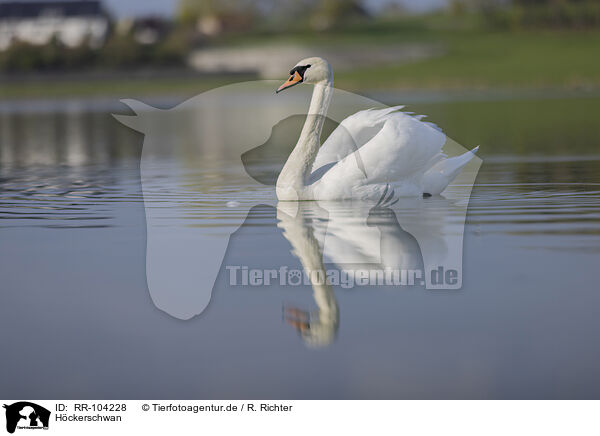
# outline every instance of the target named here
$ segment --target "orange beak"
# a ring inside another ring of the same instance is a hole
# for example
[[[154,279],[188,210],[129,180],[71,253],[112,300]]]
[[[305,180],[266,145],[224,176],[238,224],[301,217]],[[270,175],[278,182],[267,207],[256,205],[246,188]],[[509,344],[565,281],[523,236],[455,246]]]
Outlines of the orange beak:
[[[284,319],[287,324],[293,326],[297,331],[304,332],[310,330],[310,326],[309,322],[310,320],[310,316],[308,312],[299,309],[294,307],[286,307],[284,310]]]
[[[277,89],[276,93],[278,93],[284,90],[297,84],[302,82],[303,79],[301,75],[296,71],[295,71],[293,75],[289,76],[291,77]]]

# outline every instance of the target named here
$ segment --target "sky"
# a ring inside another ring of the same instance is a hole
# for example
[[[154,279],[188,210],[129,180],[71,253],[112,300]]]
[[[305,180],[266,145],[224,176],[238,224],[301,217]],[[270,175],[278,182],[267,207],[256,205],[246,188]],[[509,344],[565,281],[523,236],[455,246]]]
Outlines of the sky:
[[[175,11],[178,0],[103,0],[110,10],[119,16],[126,17],[141,15],[173,15]],[[416,11],[422,11],[442,6],[446,3],[446,0],[368,0],[367,3],[375,7],[393,1],[405,5],[408,9]]]

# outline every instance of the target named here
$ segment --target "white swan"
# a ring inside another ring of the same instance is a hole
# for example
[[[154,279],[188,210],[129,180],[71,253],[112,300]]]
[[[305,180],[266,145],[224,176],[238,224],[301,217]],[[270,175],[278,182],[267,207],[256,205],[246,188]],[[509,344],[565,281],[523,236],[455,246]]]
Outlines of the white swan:
[[[278,88],[277,93],[300,83],[309,83],[314,85],[309,111],[299,139],[278,177],[276,191],[279,200],[329,200],[350,199],[377,200],[394,192],[397,196],[435,195],[441,193],[474,155],[478,148],[457,157],[449,158],[441,151],[446,139],[444,133],[434,124],[421,121],[422,116],[415,116],[399,111],[400,106],[376,110],[371,109],[358,112],[344,119],[321,147],[320,140],[321,132],[333,91],[333,72],[328,62],[318,56],[301,60],[290,72],[290,78]]]

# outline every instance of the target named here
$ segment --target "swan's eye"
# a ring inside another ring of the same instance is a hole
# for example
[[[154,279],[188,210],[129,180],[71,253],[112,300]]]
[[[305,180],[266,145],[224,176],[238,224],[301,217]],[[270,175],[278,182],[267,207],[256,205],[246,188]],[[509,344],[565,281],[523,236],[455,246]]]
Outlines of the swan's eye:
[[[290,87],[298,84],[304,82],[304,76],[305,72],[311,65],[306,65],[304,66],[297,66],[290,70],[290,78],[282,85],[275,91],[278,93]]]
[[[298,72],[301,77],[304,77],[304,74],[307,69],[312,66],[309,63],[308,65],[302,66],[297,66],[290,70],[290,75],[292,75],[296,72]]]

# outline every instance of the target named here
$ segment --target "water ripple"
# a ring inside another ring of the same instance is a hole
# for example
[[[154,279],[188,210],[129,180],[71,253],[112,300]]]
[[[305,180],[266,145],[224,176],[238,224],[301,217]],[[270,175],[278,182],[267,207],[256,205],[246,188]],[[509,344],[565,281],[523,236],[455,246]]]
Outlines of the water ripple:
[[[224,181],[209,174],[194,174],[188,181],[175,183],[165,174],[157,173],[146,185],[146,199],[142,192],[137,165],[113,167],[79,167],[75,169],[67,167],[13,169],[0,171],[0,228],[108,228],[119,224],[117,218],[125,206],[160,209],[177,207],[186,214],[180,218],[185,225],[216,227],[238,221],[241,215],[246,213],[248,204],[259,204],[267,196],[273,196],[273,187],[267,186],[262,189],[243,185],[233,180]],[[478,232],[541,235],[584,235],[596,244],[600,233],[600,183],[568,182],[558,180],[554,182],[531,182],[526,180],[531,174],[524,172],[524,182],[504,182],[515,177],[516,168],[503,161],[489,164],[483,169],[470,199],[467,224],[476,228]],[[596,162],[579,162],[580,165],[592,165]],[[418,211],[403,211],[407,216]],[[560,161],[549,165],[564,165]],[[583,247],[591,246],[586,242]]]

